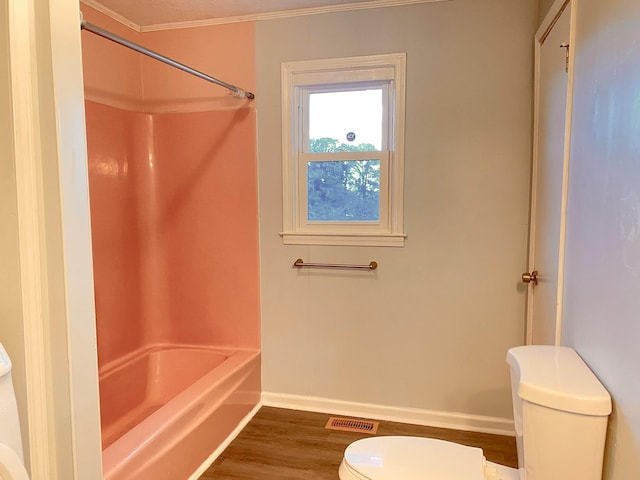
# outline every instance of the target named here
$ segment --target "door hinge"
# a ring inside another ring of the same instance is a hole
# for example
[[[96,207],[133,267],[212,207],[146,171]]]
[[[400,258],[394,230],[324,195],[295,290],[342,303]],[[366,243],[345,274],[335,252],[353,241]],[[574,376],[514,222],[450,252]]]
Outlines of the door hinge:
[[[566,42],[565,42],[560,45],[560,48],[565,48],[566,50],[565,63],[565,70],[568,74],[569,70],[569,60],[570,52],[569,54],[570,48],[570,44]]]

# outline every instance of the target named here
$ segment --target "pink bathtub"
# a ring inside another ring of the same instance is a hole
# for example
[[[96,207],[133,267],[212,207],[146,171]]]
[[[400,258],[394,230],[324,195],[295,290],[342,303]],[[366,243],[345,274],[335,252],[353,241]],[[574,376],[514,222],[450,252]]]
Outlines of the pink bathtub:
[[[102,427],[104,480],[187,480],[233,430],[244,416],[258,403],[260,394],[260,352],[253,351],[168,345],[162,345],[147,349],[105,366],[100,372],[100,392]]]

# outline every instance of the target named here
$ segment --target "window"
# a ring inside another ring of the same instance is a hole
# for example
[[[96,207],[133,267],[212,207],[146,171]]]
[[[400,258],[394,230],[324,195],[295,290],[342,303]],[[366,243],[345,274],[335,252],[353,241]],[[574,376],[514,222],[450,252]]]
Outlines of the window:
[[[283,143],[283,241],[288,244],[348,245],[383,245],[402,246],[404,242],[402,205],[403,201],[405,54],[284,63],[282,67]]]

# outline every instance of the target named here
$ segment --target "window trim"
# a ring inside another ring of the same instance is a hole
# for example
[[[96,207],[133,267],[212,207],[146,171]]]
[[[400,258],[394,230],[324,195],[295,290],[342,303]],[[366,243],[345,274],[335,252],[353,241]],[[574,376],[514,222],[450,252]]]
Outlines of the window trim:
[[[283,199],[283,230],[280,234],[284,244],[385,246],[403,246],[405,237],[403,225],[405,105],[406,77],[406,53],[305,61],[286,62],[281,65],[282,109]],[[389,89],[389,116],[391,135],[388,139],[387,150],[363,153],[370,158],[381,160],[380,222],[308,222],[308,218],[302,218],[307,209],[304,203],[306,199],[306,158],[312,158],[310,153],[303,153],[300,143],[304,141],[296,133],[304,131],[302,120],[295,109],[303,103],[304,87],[335,84],[378,82],[388,81],[393,85]],[[383,193],[383,168],[388,169],[386,187]]]

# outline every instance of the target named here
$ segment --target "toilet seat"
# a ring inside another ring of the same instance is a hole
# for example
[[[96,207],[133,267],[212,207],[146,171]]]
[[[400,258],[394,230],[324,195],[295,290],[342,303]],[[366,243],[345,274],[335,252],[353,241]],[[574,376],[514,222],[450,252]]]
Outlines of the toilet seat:
[[[4,444],[0,443],[0,479],[5,480],[29,480],[29,478],[21,460],[14,450]]]
[[[391,436],[369,438],[357,441],[347,447],[339,473],[342,480],[485,480],[485,460],[482,449],[464,446],[456,443],[421,437]]]

